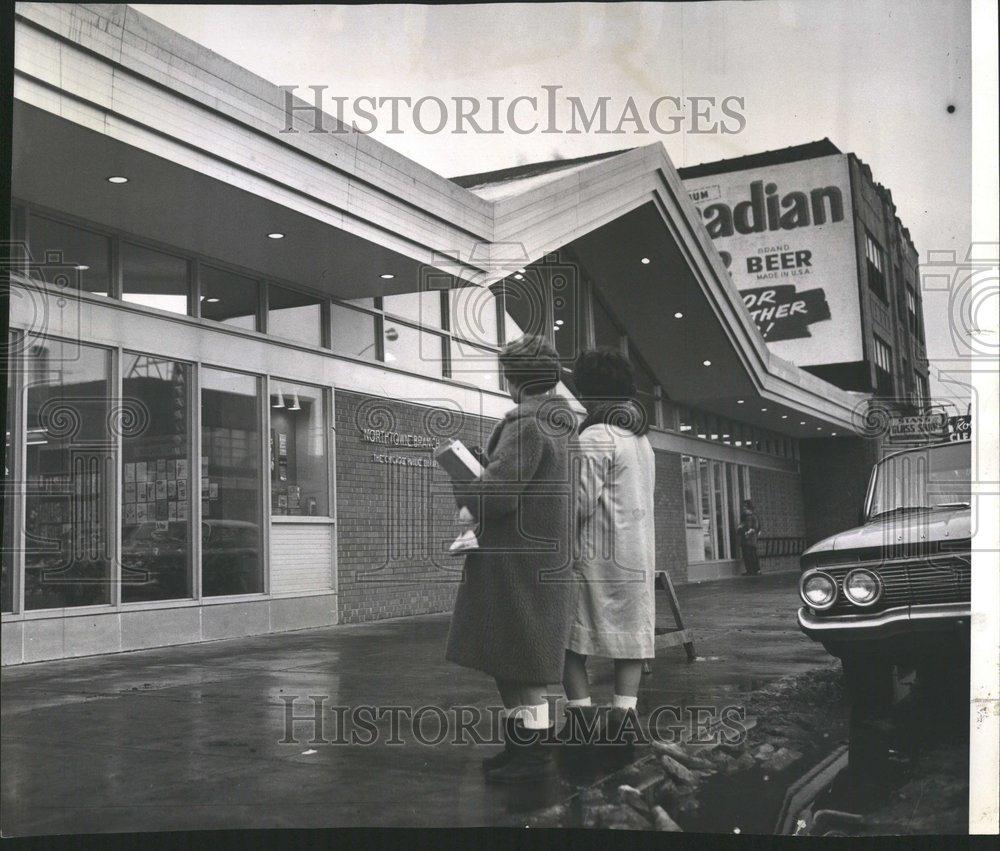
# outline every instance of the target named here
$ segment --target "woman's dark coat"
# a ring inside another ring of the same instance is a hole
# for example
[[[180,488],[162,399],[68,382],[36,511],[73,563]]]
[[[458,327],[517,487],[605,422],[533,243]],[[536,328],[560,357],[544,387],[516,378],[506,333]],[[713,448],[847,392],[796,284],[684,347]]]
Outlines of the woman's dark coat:
[[[496,678],[526,684],[547,684],[561,681],[566,642],[575,609],[575,587],[570,558],[571,490],[569,482],[569,448],[576,425],[574,415],[558,397],[529,397],[506,414],[491,435],[485,452],[489,461],[483,476],[475,483],[456,485],[456,499],[477,518],[479,549],[466,557],[463,579],[457,594],[445,658],[462,666],[480,670]]]

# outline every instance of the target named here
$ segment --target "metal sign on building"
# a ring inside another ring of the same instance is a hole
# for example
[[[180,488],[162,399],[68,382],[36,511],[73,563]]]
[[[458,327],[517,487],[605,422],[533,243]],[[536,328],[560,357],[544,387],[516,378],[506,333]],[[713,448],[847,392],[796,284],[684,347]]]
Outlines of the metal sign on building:
[[[859,361],[863,358],[853,206],[847,154],[834,155],[686,179],[685,186],[763,337],[776,354],[801,366]]]

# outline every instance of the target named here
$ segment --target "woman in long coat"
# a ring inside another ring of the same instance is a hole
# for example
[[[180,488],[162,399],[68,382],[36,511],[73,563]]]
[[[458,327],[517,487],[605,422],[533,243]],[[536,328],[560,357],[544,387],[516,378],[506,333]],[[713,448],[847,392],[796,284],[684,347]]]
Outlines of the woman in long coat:
[[[654,657],[655,602],[654,455],[647,436],[648,424],[641,408],[631,400],[636,391],[633,369],[618,350],[600,349],[581,352],[574,365],[574,383],[588,414],[580,428],[578,459],[574,465],[577,518],[574,566],[579,582],[576,611],[567,646],[563,681],[567,696],[567,726],[559,736],[566,742],[579,742],[572,729],[585,730],[604,725],[605,740],[629,745],[641,737],[636,708],[642,661]],[[589,655],[614,659],[614,691],[612,707],[601,719],[592,704],[586,664]]]
[[[488,442],[486,472],[475,482],[456,486],[457,502],[474,516],[479,548],[466,556],[463,580],[457,593],[445,658],[462,666],[482,671],[494,677],[506,712],[504,751],[484,761],[490,781],[512,783],[535,779],[553,769],[551,751],[541,743],[550,727],[545,691],[548,684],[561,681],[566,646],[575,599],[570,557],[571,492],[568,468],[568,446],[575,430],[576,418],[561,399],[550,394],[560,378],[557,352],[542,338],[525,337],[506,346],[499,360],[516,406],[497,424]]]

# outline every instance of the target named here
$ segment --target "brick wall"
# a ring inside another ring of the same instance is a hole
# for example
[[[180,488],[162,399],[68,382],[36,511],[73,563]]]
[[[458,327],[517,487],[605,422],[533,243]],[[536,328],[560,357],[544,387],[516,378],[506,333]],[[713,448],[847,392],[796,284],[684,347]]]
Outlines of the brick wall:
[[[806,533],[802,480],[799,474],[752,467],[749,472],[751,497],[761,525],[763,538],[774,537],[804,537]],[[794,569],[798,567],[798,555],[761,558],[761,572],[771,572]]]
[[[456,410],[429,407],[339,390],[336,397],[337,454],[336,463],[337,489],[339,617],[341,624],[451,610],[463,561],[448,557],[443,551],[455,536],[455,506],[448,477],[432,463],[430,450],[398,445],[384,445],[364,441],[362,429],[374,429],[429,438],[433,444],[454,436],[469,446],[484,446],[495,421],[460,413]],[[373,455],[384,461],[387,457],[398,463],[379,463]]]
[[[655,456],[656,462],[655,506],[656,566],[658,570],[666,570],[675,586],[688,583],[688,578],[681,463],[680,455],[668,452],[656,451]]]
[[[800,442],[800,466],[803,484],[807,541],[810,545],[824,538],[857,525],[859,513],[862,507],[871,470],[878,457],[878,443],[874,440],[855,437],[851,438],[817,438]]]

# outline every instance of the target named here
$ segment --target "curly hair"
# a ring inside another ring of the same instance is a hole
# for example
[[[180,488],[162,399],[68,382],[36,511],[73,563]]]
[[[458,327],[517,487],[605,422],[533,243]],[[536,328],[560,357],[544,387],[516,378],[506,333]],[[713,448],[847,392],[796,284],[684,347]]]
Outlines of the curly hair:
[[[621,352],[612,348],[604,347],[580,352],[574,363],[573,377],[575,386],[579,396],[584,399],[617,400],[625,400],[633,398],[637,392],[633,367]]]
[[[508,381],[521,387],[524,393],[531,395],[541,394],[553,388],[560,381],[561,371],[559,357],[553,346],[540,336],[526,335],[507,344],[498,355],[500,365]]]

